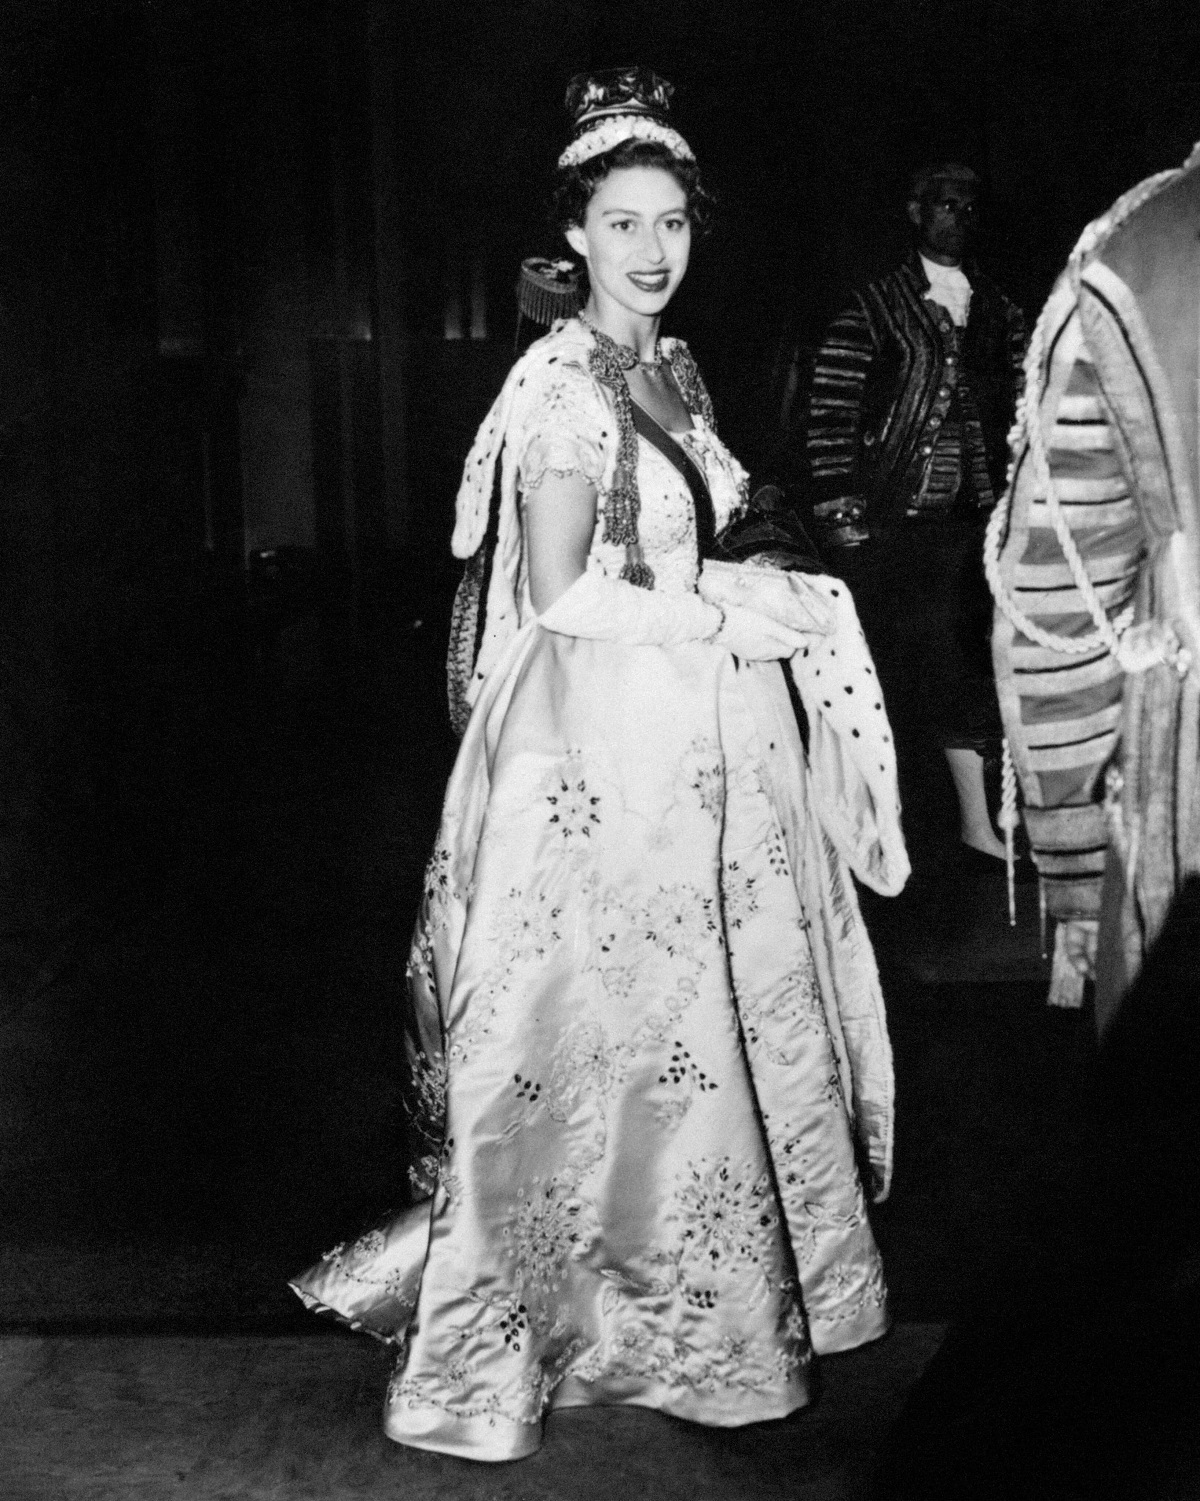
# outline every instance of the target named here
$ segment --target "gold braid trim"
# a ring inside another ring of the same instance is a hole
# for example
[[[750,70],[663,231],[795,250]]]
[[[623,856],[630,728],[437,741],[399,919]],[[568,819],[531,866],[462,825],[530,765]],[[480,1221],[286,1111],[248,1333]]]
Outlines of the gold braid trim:
[[[620,574],[621,579],[648,590],[654,587],[654,573],[642,558],[638,526],[640,499],[636,476],[638,452],[631,397],[624,373],[638,364],[636,352],[609,337],[583,316],[579,317],[594,338],[587,360],[592,375],[612,392],[618,426],[618,453],[613,485],[605,501],[603,541],[626,548],[627,560]],[[714,428],[712,403],[691,353],[681,343],[675,343],[668,357],[673,378],[690,413],[701,416],[709,427]]]
[[[641,557],[638,523],[640,503],[636,477],[637,457],[637,436],[633,421],[632,402],[624,372],[638,364],[634,351],[618,343],[589,322],[587,326],[594,337],[588,357],[589,368],[594,377],[612,392],[618,426],[618,453],[613,485],[605,500],[603,538],[605,542],[626,547],[627,560],[619,577],[637,586],[650,589],[655,585],[653,572]]]
[[[694,359],[688,349],[682,343],[676,343],[668,356],[672,373],[686,406],[693,415],[700,415],[708,427],[716,432],[712,402]]]

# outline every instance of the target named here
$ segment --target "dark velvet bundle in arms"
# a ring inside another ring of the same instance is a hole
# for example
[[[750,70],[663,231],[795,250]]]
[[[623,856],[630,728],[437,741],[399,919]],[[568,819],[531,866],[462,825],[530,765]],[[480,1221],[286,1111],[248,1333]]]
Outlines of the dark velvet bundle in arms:
[[[717,537],[710,553],[714,560],[737,562],[757,561],[790,571],[827,573],[795,507],[789,504],[780,488],[772,484],[764,484],[755,491],[746,510],[727,525]]]

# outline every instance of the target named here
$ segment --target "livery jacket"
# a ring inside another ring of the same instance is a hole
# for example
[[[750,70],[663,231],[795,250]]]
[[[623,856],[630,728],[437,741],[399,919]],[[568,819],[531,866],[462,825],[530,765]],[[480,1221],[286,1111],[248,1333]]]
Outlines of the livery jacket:
[[[930,283],[915,251],[902,265],[860,290],[829,328],[815,360],[806,444],[813,485],[813,518],[819,541],[830,546],[856,545],[908,516],[947,509],[957,490],[961,465],[973,505],[984,513],[1002,491],[1007,461],[1007,438],[1020,385],[1025,336],[1023,313],[973,263],[964,267],[973,290],[967,325],[957,330],[945,309],[925,297]]]
[[[1133,625],[1120,661],[1102,645],[1076,656],[1036,643],[998,611],[992,644],[1001,707],[1025,802],[1025,818],[1049,914],[1061,918],[1103,916],[1096,1007],[1116,1003],[1159,929],[1178,883],[1200,864],[1198,787],[1200,551],[1197,390],[1200,382],[1200,149],[1181,170],[1139,186],[1090,226],[1046,305],[1040,328],[1040,425],[1061,517],[1105,612],[1114,621],[1131,611]],[[1000,552],[1000,583],[1027,621],[1060,637],[1094,636],[1096,626],[1067,560],[1026,438],[1015,455],[1007,534]]]

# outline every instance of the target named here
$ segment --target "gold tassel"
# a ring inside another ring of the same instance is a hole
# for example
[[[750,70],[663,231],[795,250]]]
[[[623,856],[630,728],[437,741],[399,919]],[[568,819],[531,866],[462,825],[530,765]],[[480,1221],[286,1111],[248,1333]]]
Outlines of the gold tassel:
[[[549,326],[559,319],[573,316],[581,306],[580,288],[581,270],[570,261],[529,258],[522,262],[516,290],[519,315],[543,326]]]

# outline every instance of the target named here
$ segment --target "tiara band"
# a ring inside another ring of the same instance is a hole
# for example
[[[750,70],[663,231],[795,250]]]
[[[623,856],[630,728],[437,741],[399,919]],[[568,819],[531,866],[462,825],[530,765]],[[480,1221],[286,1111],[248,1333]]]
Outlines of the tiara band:
[[[571,142],[558,158],[558,167],[564,168],[578,165],[584,161],[608,151],[628,140],[644,140],[662,144],[678,159],[692,161],[695,155],[685,140],[677,131],[644,113],[613,113],[598,119]]]

